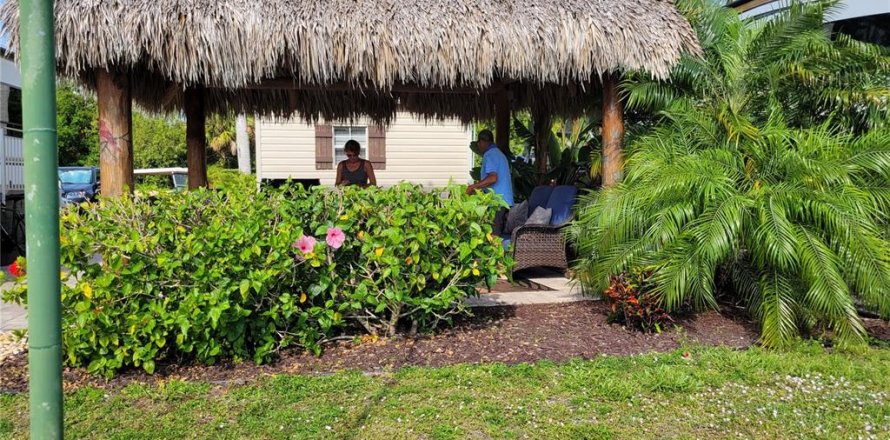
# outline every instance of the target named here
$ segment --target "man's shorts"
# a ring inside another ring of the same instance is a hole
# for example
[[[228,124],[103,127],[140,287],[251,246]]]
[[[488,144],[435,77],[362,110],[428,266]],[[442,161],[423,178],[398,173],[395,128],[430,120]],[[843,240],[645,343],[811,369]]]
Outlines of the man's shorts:
[[[508,208],[502,208],[504,207],[498,209],[494,219],[492,235],[500,237],[503,233],[506,223]]]

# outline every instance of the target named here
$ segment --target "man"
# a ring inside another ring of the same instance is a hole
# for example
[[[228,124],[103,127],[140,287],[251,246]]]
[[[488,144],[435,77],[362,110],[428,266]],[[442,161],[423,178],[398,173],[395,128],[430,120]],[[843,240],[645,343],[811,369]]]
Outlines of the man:
[[[514,203],[510,166],[506,157],[494,142],[494,138],[491,130],[482,130],[478,136],[478,146],[482,159],[480,177],[479,181],[467,187],[466,193],[471,194],[477,190],[491,191],[498,195],[506,202],[507,206],[512,207]],[[503,228],[507,209],[501,208],[496,214],[493,233],[499,236]]]

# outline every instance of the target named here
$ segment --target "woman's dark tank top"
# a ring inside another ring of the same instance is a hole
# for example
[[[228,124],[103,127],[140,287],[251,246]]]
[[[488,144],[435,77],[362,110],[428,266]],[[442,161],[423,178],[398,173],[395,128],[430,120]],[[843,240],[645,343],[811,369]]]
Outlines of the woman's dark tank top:
[[[365,166],[365,160],[361,159],[358,169],[354,171],[350,171],[345,160],[343,163],[343,178],[350,183],[356,185],[368,185],[369,177],[366,171]]]

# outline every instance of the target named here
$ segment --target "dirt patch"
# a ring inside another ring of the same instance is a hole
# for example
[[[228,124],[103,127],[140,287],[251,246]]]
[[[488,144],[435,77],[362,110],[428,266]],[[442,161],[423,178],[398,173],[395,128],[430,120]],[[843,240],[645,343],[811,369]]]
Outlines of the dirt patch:
[[[273,365],[259,366],[249,363],[200,366],[159,365],[157,374],[151,376],[135,371],[125,372],[109,382],[87,374],[82,370],[65,369],[66,389],[86,384],[116,387],[132,382],[160,382],[173,379],[198,380],[224,385],[245,383],[263,375],[280,373],[323,374],[345,369],[360,370],[370,373],[383,372],[406,366],[442,366],[463,363],[473,364],[495,362],[513,364],[547,359],[558,362],[576,358],[590,358],[604,354],[623,355],[670,351],[687,342],[743,348],[755,344],[757,337],[757,328],[735,309],[707,312],[677,322],[678,326],[659,334],[645,335],[606,322],[606,303],[587,301],[576,303],[490,307],[475,309],[475,316],[459,318],[453,327],[432,335],[403,336],[373,341],[369,337],[362,343],[345,342],[327,346],[323,355],[318,357],[296,350],[286,350]],[[20,353],[0,365],[0,390],[16,392],[27,388],[26,356]]]
[[[879,319],[868,318],[864,318],[863,321],[864,326],[869,335],[874,338],[882,341],[890,343],[890,322]]]

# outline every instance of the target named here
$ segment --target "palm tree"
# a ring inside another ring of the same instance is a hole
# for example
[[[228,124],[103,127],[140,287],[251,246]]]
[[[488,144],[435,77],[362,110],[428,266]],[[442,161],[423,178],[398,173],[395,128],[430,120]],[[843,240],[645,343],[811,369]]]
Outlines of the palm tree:
[[[537,183],[553,180],[560,184],[574,184],[579,182],[587,186],[591,186],[593,182],[599,179],[601,171],[602,157],[600,139],[597,132],[601,124],[601,118],[592,116],[569,119],[561,119],[547,127],[550,131],[547,145],[542,148],[535,148],[535,155],[547,154],[548,173],[533,176]],[[520,119],[514,118],[513,127],[518,137],[527,145],[534,145],[537,139],[534,120],[530,120],[528,124],[524,124]]]
[[[208,145],[211,149],[219,158],[222,163],[226,166],[237,154],[237,134],[235,117],[232,115],[227,115],[213,114],[208,117],[206,126]],[[253,139],[253,122],[252,118],[247,118],[249,139]]]
[[[674,83],[657,83],[640,75],[630,76],[624,84],[629,107],[659,110],[662,119],[655,130],[630,144],[626,181],[617,186],[586,196],[571,234],[581,256],[575,269],[580,280],[595,290],[603,289],[609,276],[636,267],[652,267],[655,295],[669,312],[689,303],[698,309],[716,306],[715,278],[718,272],[724,273],[753,316],[760,320],[764,345],[781,347],[795,338],[801,329],[831,329],[841,342],[862,342],[865,332],[855,307],[856,301],[886,317],[890,316],[890,135],[886,73],[890,62],[884,50],[840,37],[833,40],[822,28],[822,17],[832,4],[798,5],[768,23],[740,21],[735,13],[698,0],[678,2],[696,27],[706,55],[702,58],[684,58],[675,70]],[[845,66],[844,70],[825,70],[829,65]]]
[[[623,83],[628,109],[663,110],[680,106],[708,107],[731,128],[749,130],[738,117],[744,113],[754,123],[766,121],[770,99],[782,103],[786,121],[791,127],[807,127],[831,119],[833,126],[851,127],[861,132],[886,121],[890,115],[890,59],[886,48],[857,41],[844,34],[830,34],[823,24],[824,18],[836,12],[838,1],[820,1],[812,3],[792,3],[789,9],[767,21],[741,20],[733,9],[716,6],[705,0],[682,0],[676,3],[696,29],[704,53],[704,57],[684,57],[673,71],[671,82],[659,82],[640,74],[632,75]]]

